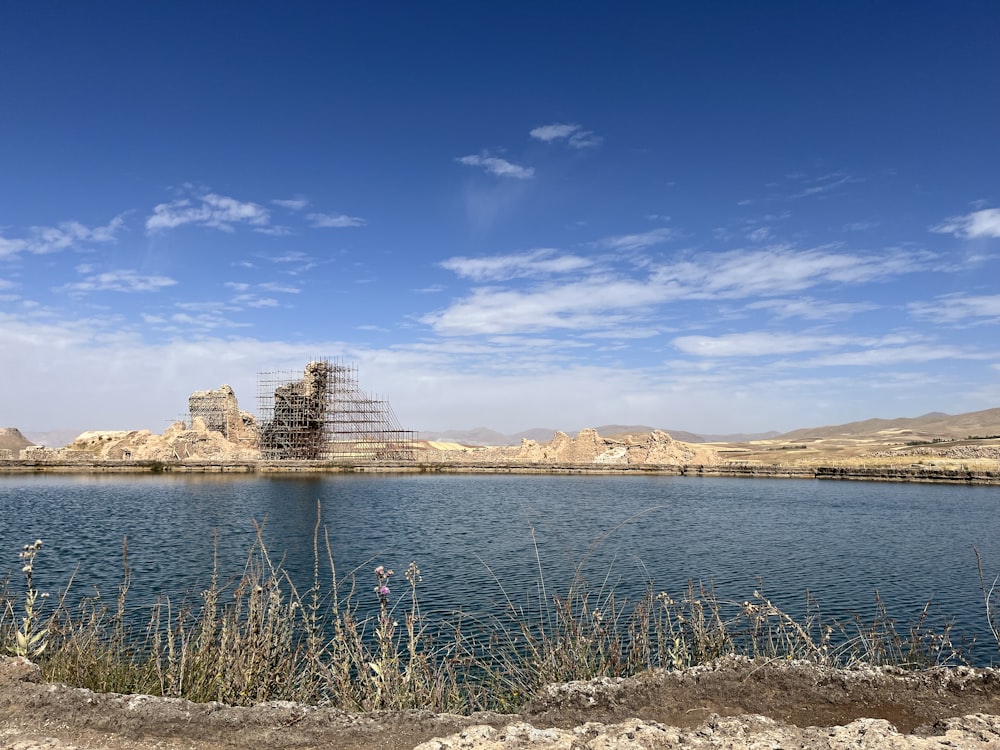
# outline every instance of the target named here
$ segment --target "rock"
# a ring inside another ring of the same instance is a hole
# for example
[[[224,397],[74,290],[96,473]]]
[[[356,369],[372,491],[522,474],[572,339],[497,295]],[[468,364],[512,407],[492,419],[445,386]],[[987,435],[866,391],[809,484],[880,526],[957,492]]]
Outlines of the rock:
[[[34,445],[31,441],[24,437],[18,428],[11,427],[0,428],[0,459],[5,458],[18,458],[21,451]]]

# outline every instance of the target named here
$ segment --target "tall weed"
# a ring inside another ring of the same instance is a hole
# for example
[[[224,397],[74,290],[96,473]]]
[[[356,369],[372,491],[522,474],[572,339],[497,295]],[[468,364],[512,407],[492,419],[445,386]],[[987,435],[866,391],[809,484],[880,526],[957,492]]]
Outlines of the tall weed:
[[[604,676],[621,677],[656,668],[683,669],[735,653],[762,660],[801,659],[824,665],[891,664],[914,668],[964,662],[963,650],[952,643],[949,623],[933,624],[929,604],[915,622],[899,627],[877,595],[874,617],[826,621],[815,597],[806,596],[804,615],[795,618],[774,604],[759,585],[749,600],[720,600],[710,584],[692,581],[677,598],[648,584],[635,602],[618,594],[609,573],[597,588],[590,588],[579,567],[565,592],[549,593],[538,554],[537,612],[514,605],[496,580],[507,602],[504,612],[480,618],[459,611],[445,617],[427,617],[420,608],[421,570],[411,561],[398,584],[394,572],[381,564],[365,575],[360,567],[340,577],[319,512],[314,529],[312,581],[301,591],[265,544],[265,527],[259,523],[240,576],[223,581],[216,558],[208,585],[196,598],[161,599],[140,619],[127,603],[131,580],[127,541],[123,545],[123,575],[112,603],[98,593],[74,601],[68,585],[49,612],[31,577],[41,544],[32,545],[24,591],[16,594],[8,582],[0,582],[0,650],[27,655],[40,663],[46,678],[105,692],[136,692],[247,706],[267,700],[290,700],[363,711],[417,708],[451,712],[516,709],[544,684]],[[987,587],[980,560],[979,571],[991,628],[1000,641],[994,594],[997,583]]]

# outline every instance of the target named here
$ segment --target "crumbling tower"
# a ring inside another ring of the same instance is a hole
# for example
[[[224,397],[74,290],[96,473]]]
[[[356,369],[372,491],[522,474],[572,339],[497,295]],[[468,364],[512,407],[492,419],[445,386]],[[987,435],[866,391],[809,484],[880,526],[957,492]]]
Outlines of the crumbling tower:
[[[225,384],[218,389],[193,392],[189,398],[189,424],[193,425],[196,419],[202,419],[206,428],[220,433],[233,443],[250,446],[257,443],[257,425],[253,415],[248,412],[240,410],[236,396],[231,386]]]
[[[358,386],[356,368],[337,361],[325,359],[310,362],[302,373],[258,373],[259,410],[261,419],[259,446],[263,458],[274,460],[327,460],[342,461],[409,460],[413,458],[413,432],[400,429],[389,403],[368,396]]]

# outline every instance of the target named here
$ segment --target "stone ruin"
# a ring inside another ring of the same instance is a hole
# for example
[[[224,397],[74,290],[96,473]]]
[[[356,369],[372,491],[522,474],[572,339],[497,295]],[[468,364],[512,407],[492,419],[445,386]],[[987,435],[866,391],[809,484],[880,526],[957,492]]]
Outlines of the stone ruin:
[[[711,465],[719,462],[719,453],[711,446],[691,444],[675,440],[665,432],[657,429],[646,435],[617,437],[602,437],[596,430],[589,428],[580,431],[574,439],[564,432],[556,432],[549,442],[524,439],[519,447],[475,447],[461,451],[441,452],[441,458],[449,463],[476,465],[591,465]]]
[[[255,446],[258,441],[258,428],[256,418],[249,412],[240,410],[235,393],[230,385],[224,384],[218,389],[192,392],[188,400],[190,420],[193,427],[196,419],[201,419],[207,430],[221,433],[226,439],[235,444],[246,447]]]

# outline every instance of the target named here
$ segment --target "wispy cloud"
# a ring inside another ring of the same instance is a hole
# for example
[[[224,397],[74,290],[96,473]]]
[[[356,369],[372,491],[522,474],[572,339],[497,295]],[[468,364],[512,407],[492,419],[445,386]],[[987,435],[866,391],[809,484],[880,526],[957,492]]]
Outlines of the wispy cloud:
[[[256,227],[266,227],[270,221],[270,215],[267,209],[253,202],[243,202],[233,198],[213,193],[206,193],[192,197],[159,204],[154,207],[152,215],[147,217],[145,225],[147,232],[152,233],[190,224],[232,232],[236,224],[245,224]]]
[[[231,300],[231,304],[241,307],[258,308],[273,308],[279,306],[279,301],[273,298],[265,297],[250,293],[245,293],[236,295]]]
[[[952,234],[963,239],[986,238],[1000,238],[1000,209],[994,208],[975,211],[963,216],[951,217],[941,224],[930,228],[933,233]]]
[[[302,290],[298,287],[285,284],[280,284],[276,282],[265,282],[258,285],[259,288],[276,293],[297,294]]]
[[[577,124],[554,123],[549,125],[538,126],[530,131],[530,137],[544,142],[565,141],[573,148],[581,149],[593,147],[599,145],[603,139],[591,131],[586,130]]]
[[[164,276],[153,276],[143,275],[134,270],[117,270],[91,275],[80,281],[63,285],[60,289],[71,292],[113,291],[118,292],[153,292],[178,284],[174,279]]]
[[[358,227],[363,226],[367,223],[365,219],[344,214],[314,213],[310,213],[305,216],[314,228],[339,228]]]
[[[852,284],[869,282],[928,269],[934,256],[924,252],[893,250],[880,255],[861,255],[835,252],[830,245],[803,251],[787,246],[775,246],[758,250],[742,250],[704,256],[660,267],[654,276],[657,283],[673,283],[682,285],[686,293],[695,298],[769,296],[804,290],[822,283]]]
[[[879,305],[868,302],[834,302],[826,300],[805,297],[793,299],[784,298],[763,300],[747,304],[746,309],[766,310],[779,319],[798,318],[813,320],[826,320],[847,318],[855,314],[878,309]]]
[[[917,336],[891,335],[873,337],[805,332],[778,333],[765,331],[747,331],[717,336],[684,336],[675,338],[672,343],[685,354],[711,359],[722,358],[785,357],[790,355],[821,352],[803,359],[785,361],[786,365],[797,368],[839,366],[881,366],[905,363],[938,361],[948,359],[993,359],[995,354],[952,345],[922,342]]]
[[[250,291],[252,289],[262,289],[268,292],[275,292],[279,294],[297,294],[302,291],[299,287],[288,284],[280,284],[275,281],[266,281],[260,284],[251,284],[241,281],[227,281],[223,285],[227,289],[231,289],[235,292],[241,293]]]
[[[295,198],[293,199],[274,199],[270,202],[273,204],[291,211],[301,211],[309,205],[309,201],[303,198]]]
[[[881,223],[878,221],[871,220],[869,221],[861,221],[849,223],[843,226],[843,231],[856,232],[863,232],[878,227]]]
[[[857,284],[878,281],[924,269],[930,261],[926,254],[892,251],[876,257],[838,253],[824,247],[801,251],[784,246],[701,255],[670,263],[646,264],[642,277],[630,277],[598,267],[582,267],[583,277],[536,284],[526,289],[487,287],[475,289],[466,297],[455,301],[449,308],[423,316],[422,321],[444,335],[466,335],[535,332],[551,328],[570,330],[603,330],[629,322],[645,321],[653,310],[681,301],[775,297],[826,284]],[[455,270],[487,274],[494,269],[458,263]],[[497,262],[497,273],[520,265]]]
[[[204,331],[230,328],[249,327],[250,323],[242,323],[234,321],[221,315],[206,313],[195,315],[184,313],[176,313],[170,316],[169,321],[174,325],[166,330],[181,330],[189,332],[193,329],[199,329]]]
[[[970,323],[1000,322],[1000,295],[966,296],[960,293],[939,296],[934,302],[916,302],[909,305],[909,310],[914,316],[928,321],[948,323]]]
[[[647,248],[667,241],[674,236],[674,230],[667,228],[659,228],[647,232],[607,237],[594,244],[600,247],[612,250],[638,250]]]
[[[79,222],[73,221],[63,222],[54,227],[42,226],[31,227],[28,236],[19,238],[7,238],[0,234],[0,258],[16,256],[21,253],[46,254],[58,252],[69,248],[99,243],[111,243],[117,241],[117,236],[125,227],[124,217],[120,214],[103,226],[89,227]]]
[[[888,347],[878,346],[861,350],[826,354],[810,359],[806,364],[810,366],[879,366],[958,359],[994,359],[996,354],[973,351],[956,346],[927,344],[898,347]]]
[[[486,288],[473,290],[470,296],[455,303],[446,310],[424,316],[421,320],[443,335],[466,335],[534,332],[550,329],[593,330],[608,328],[619,324],[625,320],[615,314],[660,301],[662,297],[662,288],[644,282],[607,276],[596,276],[564,284],[546,284],[527,291]]]
[[[456,158],[457,162],[467,166],[483,167],[488,173],[498,176],[519,179],[531,179],[534,175],[534,168],[518,165],[498,157],[491,156],[485,151],[478,155],[470,155]]]
[[[705,357],[735,357],[783,355],[827,349],[831,347],[842,347],[852,341],[848,336],[818,336],[814,334],[779,333],[754,331],[715,336],[705,336],[701,335],[683,336],[673,339],[674,346],[686,354]]]
[[[806,178],[802,175],[788,175],[789,179],[802,182],[805,186],[787,197],[791,199],[797,199],[829,193],[846,184],[863,182],[865,178],[855,177],[841,171],[826,174],[816,178]]]
[[[462,277],[471,279],[475,281],[502,280],[546,274],[563,273],[582,269],[591,265],[592,261],[576,255],[562,254],[553,249],[537,249],[530,252],[477,258],[455,257],[443,261],[440,265]]]

